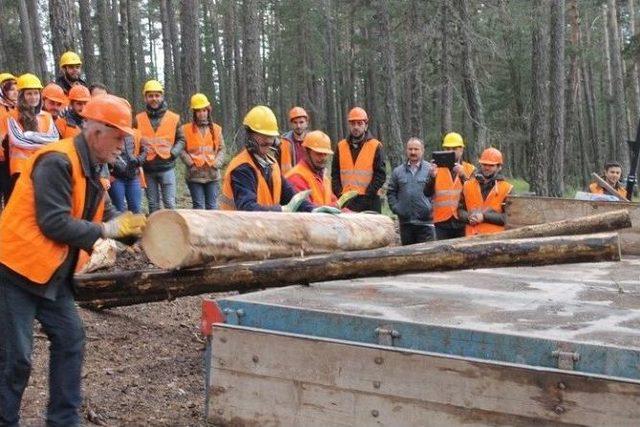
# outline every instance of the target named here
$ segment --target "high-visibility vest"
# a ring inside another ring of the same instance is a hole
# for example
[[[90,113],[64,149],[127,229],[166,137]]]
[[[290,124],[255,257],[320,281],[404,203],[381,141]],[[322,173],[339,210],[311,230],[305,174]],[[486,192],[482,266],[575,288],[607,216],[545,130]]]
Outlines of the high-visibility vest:
[[[58,117],[55,121],[58,131],[60,135],[60,139],[73,138],[81,133],[81,128],[74,124],[70,124],[66,118],[62,117]]]
[[[21,173],[26,162],[34,153],[46,145],[36,144],[32,144],[32,147],[26,148],[20,144],[16,135],[11,131],[11,127],[7,123],[7,131],[9,147],[9,162],[10,174],[13,175],[17,173]],[[49,134],[53,133],[55,126],[54,120],[49,112],[42,111],[37,115],[38,127],[38,132]],[[16,125],[20,127],[17,110],[16,113],[8,117],[7,116],[7,121],[14,119]]]
[[[464,182],[463,191],[465,206],[469,214],[478,213],[483,213],[489,210],[492,210],[499,213],[503,213],[503,203],[513,187],[512,185],[507,182],[502,180],[496,181],[494,186],[487,196],[486,200],[483,199],[480,183],[475,179]],[[465,230],[465,235],[468,236],[479,234],[489,234],[504,231],[505,227],[501,225],[497,225],[484,222],[476,225],[471,225],[467,224]]]
[[[292,142],[285,138],[281,138],[280,151],[280,167],[283,174],[285,174],[293,168],[294,164],[295,149]]]
[[[371,182],[373,178],[373,168],[376,150],[382,145],[381,142],[375,139],[371,139],[363,143],[355,162],[353,161],[348,141],[343,139],[338,143],[340,175],[343,194],[354,189],[360,195],[364,195],[368,186]]]
[[[191,122],[182,126],[186,142],[185,151],[191,158],[196,167],[202,167],[206,165],[210,167],[214,165],[216,155],[219,151],[222,132],[222,128],[218,124],[213,124],[214,135],[212,135],[209,126],[206,127],[206,131],[204,135],[200,132],[199,127]]]
[[[590,193],[597,194],[610,194],[604,190],[599,184],[594,182],[589,185],[589,189]],[[614,190],[616,190],[618,194],[626,199],[627,197],[627,193],[626,189],[621,186]]]
[[[43,234],[37,222],[34,188],[31,176],[33,168],[38,158],[47,153],[56,152],[65,155],[71,164],[71,218],[82,219],[85,209],[87,181],[73,139],[65,139],[47,145],[40,150],[25,163],[20,177],[9,201],[0,219],[0,263],[37,284],[45,285],[68,256],[70,246],[52,240]],[[95,223],[102,222],[105,200],[103,195],[91,220]],[[88,260],[87,254],[79,256],[79,263],[83,260]]]
[[[290,178],[291,176],[298,175],[307,183],[311,193],[310,197],[312,202],[317,205],[332,205],[333,201],[332,195],[331,178],[325,173],[323,177],[320,177],[311,170],[306,162],[303,161],[297,164],[295,167],[285,174],[285,178]]]
[[[462,189],[462,182],[456,174],[455,180],[447,167],[438,167],[435,180],[435,190],[432,198],[433,212],[433,223],[439,223],[444,222],[452,218],[458,218],[457,211]],[[472,164],[466,162],[462,162],[463,169],[467,178],[472,178],[475,168]]]
[[[272,165],[271,184],[272,192],[258,167],[256,165],[253,159],[247,150],[243,149],[238,155],[231,160],[224,175],[222,193],[219,197],[220,210],[237,210],[234,200],[231,179],[231,173],[238,167],[244,164],[248,164],[253,169],[257,179],[257,186],[256,190],[257,196],[257,203],[261,205],[279,205],[281,197],[282,185],[280,168],[277,162]]]
[[[169,159],[171,155],[170,151],[175,141],[175,135],[180,119],[179,115],[171,111],[167,110],[161,119],[158,128],[154,131],[150,120],[146,112],[141,112],[136,115],[137,127],[141,132],[143,137],[145,137],[149,147],[146,160],[150,161],[158,156],[163,159]]]

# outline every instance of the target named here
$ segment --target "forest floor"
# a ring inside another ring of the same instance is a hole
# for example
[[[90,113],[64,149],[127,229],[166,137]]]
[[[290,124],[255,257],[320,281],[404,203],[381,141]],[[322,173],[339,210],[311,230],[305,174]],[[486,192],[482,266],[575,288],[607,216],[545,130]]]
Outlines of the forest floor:
[[[99,312],[79,309],[84,322],[87,336],[83,378],[84,399],[82,414],[87,425],[128,426],[201,426],[204,422],[204,357],[205,341],[199,330],[201,296],[181,298],[170,302],[152,303],[106,310]],[[43,426],[48,394],[48,341],[38,326],[35,331],[36,337],[34,345],[33,369],[30,383],[23,400],[22,415],[25,427]]]

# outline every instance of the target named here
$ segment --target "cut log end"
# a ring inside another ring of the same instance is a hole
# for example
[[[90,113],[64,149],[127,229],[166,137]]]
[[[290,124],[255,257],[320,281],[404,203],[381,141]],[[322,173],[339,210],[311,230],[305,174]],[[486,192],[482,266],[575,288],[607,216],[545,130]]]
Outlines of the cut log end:
[[[175,211],[169,210],[161,210],[153,213],[150,217],[146,228],[142,237],[142,246],[147,256],[152,263],[161,268],[170,269],[181,263],[186,258],[190,252],[190,247],[188,225],[184,218]]]

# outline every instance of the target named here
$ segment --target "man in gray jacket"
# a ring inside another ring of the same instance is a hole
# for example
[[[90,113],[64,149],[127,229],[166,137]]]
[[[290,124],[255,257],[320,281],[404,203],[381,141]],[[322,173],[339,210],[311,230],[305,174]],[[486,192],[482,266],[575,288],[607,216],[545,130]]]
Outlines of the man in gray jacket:
[[[407,161],[394,169],[389,184],[387,195],[390,208],[398,217],[400,226],[401,244],[406,245],[420,243],[433,240],[432,207],[430,200],[425,194],[425,188],[431,179],[430,169],[434,166],[423,160],[424,150],[424,144],[419,138],[410,138],[406,144]]]

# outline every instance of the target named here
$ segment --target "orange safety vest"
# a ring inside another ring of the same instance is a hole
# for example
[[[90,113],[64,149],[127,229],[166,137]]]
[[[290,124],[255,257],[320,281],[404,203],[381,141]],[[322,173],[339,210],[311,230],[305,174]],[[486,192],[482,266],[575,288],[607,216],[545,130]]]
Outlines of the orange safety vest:
[[[61,139],[73,138],[81,133],[81,127],[74,125],[70,125],[66,119],[60,116],[56,121],[56,126],[59,132]]]
[[[590,193],[595,194],[610,194],[607,192],[605,192],[604,188],[601,187],[598,183],[594,182],[589,185],[589,189]],[[616,190],[618,194],[626,199],[627,198],[627,194],[626,189],[621,186],[619,186]]]
[[[214,165],[216,154],[218,153],[220,145],[222,130],[220,126],[214,123],[213,126],[214,134],[212,135],[209,126],[206,127],[206,131],[204,135],[200,132],[199,127],[191,122],[182,126],[186,143],[185,151],[191,158],[196,167],[200,168],[206,165],[210,167]]]
[[[483,199],[480,185],[478,181],[474,179],[465,182],[463,188],[464,202],[469,213],[483,213],[488,210],[492,210],[499,213],[503,213],[503,205],[504,201],[512,189],[512,185],[505,181],[496,181],[494,186],[489,193],[486,200]],[[505,227],[501,225],[497,225],[484,222],[476,225],[471,225],[467,224],[465,230],[465,235],[468,236],[479,234],[489,234],[504,231]]]
[[[15,137],[9,128],[7,123],[7,131],[9,147],[9,164],[10,174],[13,175],[21,172],[28,159],[38,150],[44,146],[34,144],[33,149],[28,149],[18,146]],[[49,132],[52,126],[56,127],[52,117],[49,112],[42,111],[37,115],[38,125],[38,132],[47,133]],[[18,111],[11,113],[11,116],[7,116],[7,122],[11,117],[15,120],[17,125],[21,126],[18,120]]]
[[[261,205],[280,205],[282,185],[281,178],[281,171],[278,164],[274,162],[271,177],[271,188],[273,188],[273,194],[261,172],[254,162],[252,157],[246,149],[243,149],[238,155],[231,160],[224,175],[222,193],[219,197],[220,207],[221,210],[236,210],[236,207],[233,196],[233,190],[231,182],[231,173],[238,167],[244,164],[248,164],[253,169],[257,179],[257,203]]]
[[[364,195],[368,186],[373,178],[373,167],[376,150],[382,145],[380,141],[373,139],[366,141],[363,145],[354,164],[351,154],[349,143],[343,139],[338,143],[340,175],[340,179],[343,193],[353,190],[357,191],[359,195]]]
[[[73,139],[66,139],[49,144],[41,149],[25,163],[22,174],[18,180],[14,191],[0,219],[0,263],[37,284],[46,285],[56,271],[69,255],[69,246],[52,240],[43,234],[37,222],[34,190],[31,174],[38,158],[46,153],[55,152],[65,154],[71,163],[71,174],[72,186],[70,215],[76,219],[81,219],[85,210],[85,202],[87,181]],[[102,221],[105,201],[104,194],[91,221],[97,223]],[[81,260],[89,260],[87,255],[80,254],[78,268]]]
[[[291,170],[294,166],[293,161],[293,156],[294,148],[291,141],[285,138],[281,138],[280,153],[280,167],[283,174],[285,174]]]
[[[433,223],[439,223],[444,222],[452,218],[458,218],[457,210],[462,190],[462,182],[458,176],[453,179],[451,172],[447,167],[438,167],[435,182],[435,190],[432,198],[433,210]],[[472,178],[475,168],[472,164],[466,162],[462,162],[463,169],[468,179]]]
[[[310,197],[313,204],[320,205],[325,205],[329,206],[333,204],[332,195],[331,178],[326,174],[321,178],[310,169],[306,162],[300,162],[295,167],[285,174],[285,178],[288,178],[294,175],[300,175],[312,191]]]
[[[150,120],[146,112],[141,112],[136,115],[137,127],[141,132],[142,136],[146,137],[149,148],[146,160],[150,161],[158,156],[165,160],[170,158],[170,151],[175,141],[175,135],[180,119],[179,115],[171,111],[167,110],[161,119],[158,128],[154,131]]]

